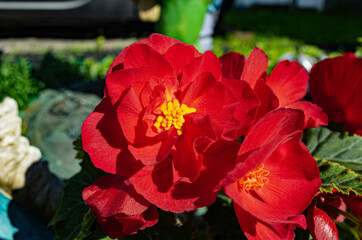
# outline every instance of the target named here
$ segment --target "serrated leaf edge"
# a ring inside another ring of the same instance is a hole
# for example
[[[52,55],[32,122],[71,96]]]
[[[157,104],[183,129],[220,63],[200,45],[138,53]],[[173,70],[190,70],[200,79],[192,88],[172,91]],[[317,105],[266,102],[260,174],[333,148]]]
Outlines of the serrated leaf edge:
[[[352,192],[358,196],[362,196],[362,190],[357,190],[350,187],[343,189],[342,188],[337,186],[335,183],[327,184],[326,184],[322,182],[320,189],[321,192],[332,193],[333,193],[333,190],[331,189],[336,189],[337,191],[348,195]],[[359,177],[361,180],[362,176],[353,171],[354,170],[349,169],[342,165],[338,163],[327,160],[320,158],[315,158],[318,164],[318,167],[320,167],[327,164],[330,165],[337,165],[344,170],[342,171],[347,173],[355,175],[357,179]]]

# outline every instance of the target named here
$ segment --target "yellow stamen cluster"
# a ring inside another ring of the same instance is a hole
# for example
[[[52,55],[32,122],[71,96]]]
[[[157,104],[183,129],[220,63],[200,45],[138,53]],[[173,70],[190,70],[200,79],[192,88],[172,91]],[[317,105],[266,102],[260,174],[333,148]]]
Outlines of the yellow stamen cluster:
[[[264,184],[269,182],[269,179],[265,177],[269,175],[269,171],[263,169],[265,164],[261,164],[260,166],[250,172],[238,181],[238,186],[240,191],[241,189],[250,190],[260,190],[262,189]]]
[[[182,135],[182,131],[181,128],[185,120],[183,116],[186,114],[188,114],[196,112],[196,109],[187,107],[185,104],[180,105],[179,101],[177,99],[173,99],[173,100],[168,102],[164,101],[162,105],[158,108],[162,113],[163,114],[158,116],[154,125],[157,128],[162,128],[165,130],[169,130],[173,125],[177,130],[178,135]]]

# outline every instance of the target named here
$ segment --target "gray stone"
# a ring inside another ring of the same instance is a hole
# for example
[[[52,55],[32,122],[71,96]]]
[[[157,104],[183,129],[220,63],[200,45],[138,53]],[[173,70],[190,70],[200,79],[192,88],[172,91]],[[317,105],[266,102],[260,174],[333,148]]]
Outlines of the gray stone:
[[[97,95],[70,91],[69,90],[61,91],[47,89],[41,92],[37,100],[31,103],[27,109],[23,112],[24,124],[26,131],[26,135],[29,139],[31,144],[37,146],[41,151],[44,159],[49,162],[49,168],[52,173],[63,179],[68,179],[80,170],[79,161],[75,159],[75,151],[72,143],[80,133],[81,126],[85,118],[93,111],[95,107],[101,100]]]

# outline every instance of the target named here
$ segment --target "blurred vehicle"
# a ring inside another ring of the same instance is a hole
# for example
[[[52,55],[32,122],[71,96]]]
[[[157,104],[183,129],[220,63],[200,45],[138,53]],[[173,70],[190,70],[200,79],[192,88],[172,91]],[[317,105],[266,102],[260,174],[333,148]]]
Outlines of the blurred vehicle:
[[[362,0],[234,0],[235,7],[240,8],[248,8],[256,6],[267,7],[288,7],[292,9],[301,9],[321,11],[329,10],[333,10],[337,12],[354,10],[362,14]]]
[[[32,25],[42,25],[46,26],[61,25],[91,25],[110,22],[119,22],[129,20],[134,20],[138,19],[138,13],[137,6],[130,0],[35,0],[23,0],[19,1],[9,0],[0,0],[0,23],[2,26],[11,24]]]
[[[235,0],[235,5],[238,7],[250,7],[255,5],[270,6],[288,6],[295,5],[295,7],[299,8],[314,9],[320,11],[324,10],[325,4],[325,0]]]

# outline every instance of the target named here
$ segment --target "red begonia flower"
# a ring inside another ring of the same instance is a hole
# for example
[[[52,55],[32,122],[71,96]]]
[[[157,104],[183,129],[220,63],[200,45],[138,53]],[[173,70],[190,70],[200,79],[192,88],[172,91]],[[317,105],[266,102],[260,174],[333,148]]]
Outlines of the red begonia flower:
[[[255,48],[248,57],[234,52],[224,55],[219,59],[222,67],[222,72],[224,77],[245,80],[250,84],[261,102],[256,119],[258,119],[270,111],[274,109],[283,107],[302,110],[305,115],[305,123],[304,128],[309,128],[327,125],[328,121],[326,114],[317,105],[304,101],[299,101],[307,94],[307,89],[309,76],[305,69],[296,62],[292,62],[285,60],[277,64],[269,76],[266,75],[268,59],[265,53],[260,48]]]
[[[313,101],[317,104],[322,107],[329,117],[329,121],[337,123],[345,123],[345,129],[351,133],[356,133],[362,136],[362,97],[361,93],[362,85],[362,59],[354,57],[354,55],[348,54],[344,55],[344,56],[326,59],[314,65],[311,70],[310,91]]]
[[[176,212],[188,211],[210,204],[214,201],[217,190],[216,186],[233,167],[239,145],[236,139],[245,133],[254,121],[259,101],[248,83],[244,81],[223,78],[219,61],[212,52],[200,53],[192,46],[158,34],[153,35],[128,47],[115,59],[107,73],[104,99],[83,123],[82,130],[83,148],[89,155],[95,166],[109,173],[126,177],[135,190],[151,203],[165,210]]]
[[[316,162],[307,149],[300,141],[304,123],[302,111],[287,109],[278,109],[269,113],[262,118],[253,126],[240,147],[235,166],[226,179],[229,185],[225,187],[225,192],[234,202],[241,227],[249,239],[266,239],[273,234],[277,235],[281,239],[293,239],[294,235],[293,231],[295,226],[306,229],[306,221],[302,213],[310,203],[317,192],[321,184],[318,167]],[[253,216],[253,220],[249,222],[241,219],[247,215]]]
[[[107,175],[98,179],[90,186],[84,189],[82,195],[85,202],[92,210],[96,215],[100,225],[110,238],[120,238],[126,235],[136,234],[139,229],[143,229],[151,226],[157,223],[158,219],[158,215],[156,208],[135,191],[126,179],[116,175]]]

